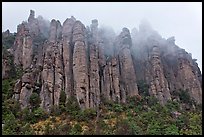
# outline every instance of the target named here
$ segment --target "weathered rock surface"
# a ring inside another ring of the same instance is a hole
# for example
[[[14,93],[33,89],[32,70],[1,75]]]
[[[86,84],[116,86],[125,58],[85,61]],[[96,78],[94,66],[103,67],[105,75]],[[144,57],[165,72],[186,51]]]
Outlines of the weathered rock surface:
[[[118,38],[119,39],[119,43],[117,45],[118,47],[117,52],[119,55],[120,64],[121,72],[121,77],[122,83],[124,83],[125,90],[127,95],[130,96],[134,96],[138,94],[138,90],[136,80],[135,69],[133,63],[131,54],[130,49],[130,48],[132,45],[132,43],[130,33],[128,29],[124,27],[121,33]]]
[[[202,102],[202,90],[200,82],[198,78],[193,70],[193,66],[186,56],[188,56],[184,50],[180,50],[178,54],[179,58],[178,59],[179,66],[178,67],[178,76],[179,80],[183,86],[182,85],[182,89],[186,90],[186,92],[188,92],[191,98],[197,102],[199,104],[203,103]]]
[[[66,102],[72,96],[76,97],[80,107],[83,109],[90,108],[97,108],[101,102],[106,100],[113,101],[120,103],[126,103],[128,98],[134,96],[139,97],[138,85],[139,81],[143,81],[149,85],[149,94],[156,97],[161,104],[165,104],[168,100],[179,100],[179,98],[174,96],[174,92],[179,92],[180,89],[185,90],[196,103],[202,104],[202,75],[195,59],[192,59],[191,55],[178,47],[175,43],[175,38],[164,39],[146,23],[140,25],[139,30],[135,29],[130,33],[127,28],[123,28],[121,33],[116,37],[115,33],[110,28],[99,28],[97,19],[92,20],[92,24],[86,27],[72,16],[64,21],[62,26],[60,22],[53,19],[50,23],[41,17],[35,18],[35,12],[31,10],[28,22],[24,22],[18,26],[16,38],[13,47],[9,49],[9,53],[14,56],[14,63],[18,66],[22,66],[24,73],[16,82],[14,89],[14,98],[20,102],[22,108],[30,107],[29,99],[33,92],[38,93],[41,100],[41,107],[50,112],[53,106],[59,106],[60,95],[63,90],[66,95]],[[7,58],[3,58],[2,65],[3,78],[7,78],[11,68],[9,65]]]
[[[82,109],[89,108],[89,90],[88,75],[87,60],[88,60],[86,52],[86,46],[88,45],[85,45],[85,27],[80,21],[76,21],[73,28],[73,37],[72,41],[74,46],[73,55],[73,66],[74,84],[74,89],[76,93],[77,101],[79,102],[80,106]]]
[[[150,91],[150,95],[155,95],[163,106],[168,100],[172,100],[171,99],[170,91],[169,90],[167,81],[164,75],[162,63],[161,63],[159,47],[155,45],[154,45],[152,49],[150,60],[151,67],[150,69],[151,77],[148,79],[151,79],[149,93]]]
[[[51,22],[50,26],[50,30],[49,41],[55,43],[60,37],[61,39],[62,31],[62,27],[60,22],[53,19]]]
[[[60,51],[62,47],[56,43],[49,42],[45,44],[49,45],[48,46],[45,52],[42,74],[42,78],[41,76],[42,82],[42,88],[40,94],[41,101],[41,106],[47,110],[50,111],[50,110],[54,105],[58,106],[59,104],[59,102],[60,94],[63,88],[63,73],[62,58],[61,54],[62,55],[61,51]]]
[[[66,99],[74,95],[74,90],[73,73],[73,51],[74,45],[73,47],[72,39],[73,27],[76,20],[74,17],[72,17],[67,19],[66,19],[64,23],[63,22],[62,35],[62,49],[63,53],[62,53],[63,58],[64,74],[64,90],[66,94]]]
[[[139,31],[132,32],[133,40],[133,45],[132,49],[134,53],[133,55],[134,65],[137,69],[136,73],[138,80],[144,80],[148,83],[150,88],[149,90],[150,94],[157,94],[157,91],[164,91],[159,93],[157,97],[160,101],[161,104],[165,104],[165,102],[169,99],[175,98],[179,101],[179,98],[174,96],[175,92],[179,92],[181,90],[187,90],[192,98],[198,103],[202,100],[202,96],[201,88],[202,90],[201,79],[202,75],[197,66],[197,63],[192,59],[191,55],[180,48],[175,44],[175,38],[171,37],[166,40],[162,38],[158,34],[158,33],[153,30],[149,27],[143,28],[145,26],[141,26]],[[193,80],[193,85],[192,83]]]
[[[98,29],[98,21],[96,20],[92,20],[91,29],[91,38],[89,48],[89,59],[90,63],[89,64],[89,83],[90,89],[89,93],[90,97],[90,107],[93,108],[97,106],[99,104],[100,100],[100,94],[99,79],[100,81],[99,74],[99,61],[98,57],[99,51],[98,52],[99,48]]]

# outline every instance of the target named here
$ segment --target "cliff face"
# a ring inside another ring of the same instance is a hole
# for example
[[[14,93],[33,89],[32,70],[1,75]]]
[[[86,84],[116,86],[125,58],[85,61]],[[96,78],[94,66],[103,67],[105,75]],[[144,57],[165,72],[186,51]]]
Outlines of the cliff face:
[[[133,57],[134,62],[135,61],[134,66],[139,69],[136,73],[138,80],[144,80],[148,83],[149,87],[149,91],[150,95],[154,95],[159,100],[161,104],[165,104],[167,100],[179,99],[173,95],[180,92],[180,90],[185,90],[190,96],[193,100],[199,104],[203,103],[202,102],[202,80],[200,79],[202,76],[195,59],[192,59],[191,54],[182,49],[175,45],[175,40],[173,36],[167,39],[164,39],[155,31],[147,24],[144,23],[140,26],[139,31],[135,29],[132,31],[133,47],[131,50],[134,52]]]
[[[66,95],[66,102],[72,96],[76,97],[79,104],[82,109],[91,108],[96,108],[104,100],[111,100],[120,103],[126,103],[128,98],[139,95],[137,81],[144,80],[149,86],[149,94],[156,97],[161,104],[165,104],[168,100],[172,100],[174,92],[182,89],[189,93],[191,97],[198,104],[202,103],[202,76],[197,64],[188,53],[176,46],[173,38],[167,39],[162,39],[161,36],[150,27],[141,26],[139,31],[135,30],[130,33],[127,28],[123,28],[121,33],[116,38],[115,36],[109,37],[106,29],[98,28],[98,22],[95,18],[90,26],[86,27],[79,21],[73,17],[66,19],[63,24],[53,19],[48,26],[42,17],[35,18],[35,13],[31,10],[28,22],[24,22],[18,26],[17,35],[12,49],[14,58],[14,65],[21,66],[24,72],[23,76],[17,80],[14,89],[14,98],[20,102],[22,108],[29,107],[29,99],[32,93],[36,92],[39,96],[41,100],[41,107],[48,111],[54,106],[59,106],[59,100],[61,92],[64,91]],[[3,57],[3,75],[5,76],[6,71],[9,67]]]

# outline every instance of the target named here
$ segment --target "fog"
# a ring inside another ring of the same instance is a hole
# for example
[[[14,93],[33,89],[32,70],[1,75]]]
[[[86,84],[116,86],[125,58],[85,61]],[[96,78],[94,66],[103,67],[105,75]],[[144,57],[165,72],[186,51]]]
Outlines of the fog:
[[[92,19],[98,19],[99,27],[110,26],[114,29],[115,33],[118,34],[122,31],[122,28],[127,27],[130,31],[134,28],[139,29],[139,25],[142,20],[145,19],[149,21],[153,29],[157,31],[163,38],[167,39],[170,37],[174,36],[176,41],[175,42],[179,47],[184,48],[187,52],[192,53],[192,57],[197,59],[197,63],[202,71],[202,2],[169,2],[171,3],[163,2],[132,2],[89,2],[48,2],[2,2],[2,31],[6,31],[8,29],[12,32],[17,32],[17,25],[27,20],[30,13],[30,9],[34,9],[36,18],[40,15],[44,18],[50,21],[53,19],[59,20],[62,24],[66,19],[72,16],[79,20],[86,26],[90,26]]]

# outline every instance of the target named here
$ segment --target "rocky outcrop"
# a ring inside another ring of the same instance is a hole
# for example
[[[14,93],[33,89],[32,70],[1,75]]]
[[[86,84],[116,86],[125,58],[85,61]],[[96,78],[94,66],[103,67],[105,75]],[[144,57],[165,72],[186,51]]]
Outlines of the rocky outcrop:
[[[66,99],[67,99],[72,96],[74,96],[74,90],[73,73],[73,49],[74,47],[72,41],[73,26],[74,26],[76,19],[73,17],[66,19],[64,23],[63,22],[62,35],[62,52],[64,71],[64,90],[66,94]]]
[[[29,102],[30,96],[31,96],[33,91],[34,81],[32,73],[28,73],[30,72],[26,73],[22,76],[22,88],[21,88],[19,101],[22,109],[29,106]]]
[[[41,107],[45,108],[48,111],[50,111],[53,105],[54,106],[59,106],[59,102],[60,94],[63,89],[63,82],[64,84],[63,76],[64,74],[63,69],[62,50],[62,44],[58,42],[60,33],[62,29],[60,24],[59,21],[52,20],[51,22],[50,29],[50,34],[49,41],[44,45],[46,48],[44,52],[44,58],[42,74],[42,88],[40,93],[41,103]]]
[[[26,24],[22,24],[18,26],[16,39],[13,47],[14,49],[14,63],[17,65],[19,65],[23,66],[24,69],[28,67],[31,63],[31,57],[30,59],[32,51],[32,50],[31,46],[32,48],[32,39],[30,37],[28,27],[27,29]],[[29,55],[26,53],[29,52]],[[22,57],[26,57],[25,59]],[[25,52],[26,51],[28,52]]]
[[[169,100],[173,100],[178,99],[174,93],[182,89],[189,93],[192,99],[198,104],[202,103],[202,75],[195,60],[186,52],[175,45],[175,38],[164,39],[146,23],[140,26],[138,30],[134,28],[131,34],[127,28],[123,28],[121,33],[117,37],[111,29],[107,28],[99,28],[97,19],[92,20],[92,24],[86,27],[72,16],[64,21],[62,26],[60,22],[53,19],[50,24],[41,17],[35,18],[35,13],[31,9],[28,22],[24,22],[18,26],[15,42],[9,53],[14,55],[14,63],[18,66],[22,66],[24,73],[16,82],[14,89],[14,98],[20,102],[22,108],[29,107],[29,99],[33,92],[38,93],[41,100],[41,107],[50,112],[53,106],[59,106],[60,95],[63,90],[66,95],[66,103],[69,98],[75,96],[81,109],[92,108],[98,108],[101,102],[107,100],[126,104],[128,97],[139,96],[142,91],[138,91],[138,84],[141,80],[148,84],[149,88],[149,94],[156,97],[163,106]],[[3,71],[3,77],[6,78],[6,74],[9,69],[8,62],[4,59],[2,63]]]
[[[136,73],[138,80],[145,80],[149,85],[149,91],[150,95],[155,95],[159,100],[161,104],[165,104],[167,100],[170,100],[176,98],[177,101],[179,98],[175,96],[176,92],[180,92],[181,89],[189,91],[189,95],[195,100],[197,100],[197,104],[201,98],[201,94],[202,95],[200,82],[199,77],[201,77],[201,74],[197,68],[194,59],[193,61],[191,55],[184,51],[175,44],[175,38],[171,37],[166,40],[162,38],[154,31],[148,27],[144,29],[142,25],[140,31],[132,32],[133,40],[133,46],[132,51],[134,52],[133,56],[134,62],[134,67],[139,69]],[[191,78],[191,83],[192,81],[196,82],[191,85],[186,81]],[[189,75],[188,79],[185,75]],[[192,93],[196,94],[198,95],[193,95]],[[200,95],[200,98],[197,96]],[[184,87],[185,84],[185,89]]]
[[[40,22],[39,20],[35,18],[35,13],[32,9],[30,12],[30,15],[28,19],[28,22],[23,22],[22,24],[18,25],[17,31],[17,35],[15,41],[14,46],[12,47],[14,51],[14,63],[19,66],[22,66],[24,70],[25,69],[29,68],[31,64],[33,59],[35,60],[36,59],[32,57],[34,57],[36,53],[35,53],[38,48],[36,48],[36,46],[42,46],[42,43],[39,45],[40,44],[38,43],[43,41],[43,39],[47,39],[45,35],[41,35],[41,31],[46,32],[47,30],[47,26],[42,24],[46,22],[41,18]],[[44,34],[43,32],[42,34]]]
[[[107,63],[104,69],[104,95],[107,100],[111,100],[119,102],[117,103],[121,102],[121,97],[122,98],[124,97],[122,95],[122,97],[120,95],[119,76],[120,78],[119,69],[119,62],[117,58],[118,57],[112,57],[107,60]]]
[[[90,42],[88,46],[89,46],[89,52],[88,50],[89,58],[89,88],[90,106],[92,108],[94,108],[99,105],[100,99],[100,94],[99,79],[100,81],[99,74],[99,63],[98,59],[99,49],[98,29],[98,21],[96,20],[92,20],[91,29],[91,35]]]
[[[130,33],[128,29],[124,27],[121,33],[118,38],[119,39],[119,43],[117,45],[117,54],[119,54],[120,68],[121,76],[121,80],[124,85],[122,86],[125,87],[126,94],[129,96],[134,96],[138,94],[138,90],[136,80],[135,70],[133,64],[132,58],[130,50],[130,48],[132,45],[132,43]]]
[[[32,36],[33,37],[39,35],[40,31],[40,30],[39,26],[38,21],[35,17],[35,12],[32,10],[30,10],[30,14],[28,18],[28,25],[27,23],[29,31]]]
[[[82,109],[89,108],[89,90],[88,75],[87,60],[88,60],[86,52],[86,46],[88,45],[85,45],[85,27],[80,21],[76,21],[73,28],[73,37],[72,41],[74,46],[73,55],[73,67],[74,89],[76,93],[77,100],[79,104]]]
[[[62,47],[56,43],[53,43],[49,42],[45,44],[47,44],[47,48],[45,52],[44,59],[42,74],[42,78],[41,76],[42,82],[42,88],[40,94],[41,101],[41,106],[47,110],[50,111],[50,110],[54,105],[58,106],[59,104],[59,102],[60,94],[63,88],[63,71],[62,60],[61,56],[62,52],[61,49]]]
[[[150,80],[151,78],[149,93],[151,94],[149,95],[154,95],[160,102],[163,106],[168,100],[172,100],[171,99],[170,91],[169,90],[167,81],[164,75],[162,63],[160,58],[160,54],[159,47],[155,45],[154,45],[152,49],[150,60],[151,67],[150,70],[151,75]]]
[[[188,58],[188,54],[184,51],[186,50],[180,50],[178,53],[178,71],[178,76],[180,83],[181,81],[182,89],[189,93],[190,97],[199,104],[203,103],[202,102],[202,90],[200,82],[198,78],[193,70],[193,63],[192,65]]]
[[[59,21],[57,21],[53,19],[51,22],[50,26],[50,30],[49,41],[54,43],[59,39],[61,38],[62,32],[62,27]]]

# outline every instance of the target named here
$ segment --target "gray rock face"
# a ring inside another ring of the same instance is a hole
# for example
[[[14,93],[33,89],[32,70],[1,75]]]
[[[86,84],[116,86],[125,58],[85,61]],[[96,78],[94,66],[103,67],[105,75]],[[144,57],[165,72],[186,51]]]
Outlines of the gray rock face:
[[[63,77],[64,73],[63,69],[62,50],[62,46],[61,42],[56,42],[60,40],[59,39],[62,32],[61,31],[62,29],[59,21],[52,20],[51,22],[50,33],[49,41],[43,45],[46,47],[43,54],[44,54],[44,59],[42,73],[42,88],[40,93],[41,103],[41,108],[42,106],[45,110],[50,111],[53,105],[54,106],[59,106],[59,102],[60,94],[63,89],[63,85],[64,81]]]
[[[19,101],[22,109],[23,109],[30,106],[29,104],[29,100],[31,95],[33,92],[34,81],[32,73],[26,73],[22,76],[22,80],[21,81],[17,81],[16,85],[15,86],[16,91],[14,91],[18,94],[20,88],[20,92]],[[16,95],[16,98],[18,98],[18,95]],[[21,84],[23,85],[20,85]]]
[[[35,18],[35,12],[32,10],[30,10],[30,15],[28,19],[28,26],[30,34],[32,37],[39,35],[40,31],[39,24],[38,20]]]
[[[79,21],[76,21],[73,28],[73,42],[74,46],[73,57],[73,66],[74,84],[74,91],[75,89],[77,99],[79,104],[82,109],[89,108],[89,101],[88,78],[87,60],[86,47],[88,45],[85,45],[85,28],[83,24]]]
[[[98,21],[96,20],[92,20],[91,29],[91,42],[89,46],[89,62],[90,60],[89,67],[89,82],[90,90],[89,88],[90,96],[90,107],[93,108],[99,105],[100,99],[100,94],[99,79],[100,81],[99,74],[99,67],[98,56],[99,51],[98,46],[99,46],[98,33]]]
[[[17,102],[20,98],[20,95],[22,87],[22,81],[19,79],[18,79],[15,84],[14,89],[14,93],[13,97]]]
[[[35,18],[35,11],[34,10],[30,10],[30,14],[28,20],[28,22],[32,22]]]
[[[42,72],[42,88],[40,94],[41,101],[41,106],[48,111],[50,111],[52,107],[52,106],[56,105],[57,107],[59,104],[59,100],[60,94],[63,88],[62,89],[63,81],[63,69],[60,50],[61,46],[58,45],[53,43],[48,42],[47,44],[49,45],[45,52],[44,63],[43,69]]]
[[[201,88],[202,90],[201,79],[200,81],[201,74],[197,68],[194,59],[193,61],[191,55],[186,52],[180,48],[175,44],[175,38],[171,37],[166,40],[157,35],[153,35],[154,31],[146,29],[145,31],[144,28],[142,32],[134,33],[133,42],[133,47],[132,49],[134,53],[133,57],[135,62],[135,68],[138,68],[136,73],[139,80],[144,80],[148,83],[150,88],[149,91],[151,95],[155,95],[159,99],[161,104],[165,104],[166,101],[173,98],[179,100],[179,98],[174,96],[173,94],[180,91],[180,89],[187,90],[190,96],[198,103],[199,103],[202,97]],[[144,35],[144,32],[152,35],[149,36]],[[163,92],[157,92],[161,90]]]
[[[117,57],[114,57],[109,60],[108,61],[104,69],[104,89],[105,97],[107,100],[111,100],[115,101],[120,102],[120,100],[122,97],[120,95],[119,76],[120,78],[119,69],[119,63]]]
[[[151,78],[150,87],[150,91],[149,89],[150,95],[154,95],[157,99],[158,97],[159,102],[163,105],[169,100],[171,100],[171,97],[166,78],[164,76],[162,63],[161,63],[159,47],[157,46],[153,46],[152,52],[150,60],[151,64],[151,68],[150,69],[151,75],[150,80]]]
[[[23,39],[23,43],[22,47],[23,46],[22,53],[22,57],[23,59],[22,58],[23,69],[24,69],[28,68],[31,64],[32,60],[32,38],[29,36],[25,36]]]
[[[202,103],[202,75],[197,65],[196,60],[192,59],[191,55],[180,49],[175,43],[175,38],[164,39],[146,23],[140,27],[138,32],[135,28],[131,34],[127,28],[123,28],[121,33],[116,37],[113,31],[107,28],[98,28],[98,21],[94,18],[90,27],[86,27],[80,22],[73,17],[66,19],[62,26],[60,22],[53,19],[50,24],[41,17],[35,18],[35,13],[31,9],[28,22],[24,22],[18,26],[17,35],[13,46],[10,53],[14,55],[14,63],[19,66],[23,66],[24,74],[16,82],[14,89],[14,98],[20,102],[22,108],[30,107],[29,100],[32,93],[35,92],[39,94],[41,101],[41,107],[49,112],[53,106],[59,106],[60,95],[61,91],[65,91],[67,101],[72,96],[76,97],[81,109],[92,108],[97,108],[103,99],[120,103],[126,103],[128,97],[136,96],[139,100],[140,97],[138,89],[138,81],[143,80],[149,85],[149,92],[151,96],[155,96],[161,104],[165,104],[169,100],[179,100],[179,97],[174,97],[173,92],[182,89],[186,90],[190,95],[198,104]],[[8,61],[3,60],[2,64],[3,72],[3,78],[9,70]]]
[[[28,47],[29,49],[31,45],[26,46],[28,45],[24,45],[27,44],[27,40],[26,38],[29,34],[28,29],[27,29],[25,24],[22,24],[18,26],[18,29],[17,34],[13,48],[14,48],[14,63],[17,65],[21,65],[23,66],[23,54],[24,52],[24,57],[26,53],[22,50],[25,49],[23,50],[28,50]],[[24,64],[25,65],[25,62],[24,60]],[[28,66],[27,64],[26,66]],[[24,66],[24,68],[26,67]]]
[[[132,44],[130,33],[128,29],[127,28],[123,28],[123,30],[119,36],[118,51],[120,63],[122,83],[124,83],[125,91],[126,91],[128,96],[134,96],[138,94],[138,90],[136,80],[135,70],[133,64],[132,58],[130,50],[130,48]]]
[[[55,43],[57,40],[58,39],[61,37],[62,30],[62,26],[61,26],[60,22],[53,19],[51,22],[50,27],[50,32],[49,41]]]
[[[19,101],[22,109],[27,108],[25,107],[29,107],[29,100],[33,90],[32,88],[27,88],[31,85],[27,84],[26,85],[22,87],[20,94],[20,96]]]
[[[179,58],[177,59],[179,59],[178,63],[179,61],[178,72],[178,77],[180,81],[183,86],[182,89],[186,90],[189,94],[191,98],[199,104],[202,104],[202,90],[201,85],[198,78],[193,70],[193,68],[189,61],[185,56],[186,56],[186,53],[182,51],[181,50],[178,54]]]
[[[72,43],[72,39],[73,27],[76,20],[73,18],[68,18],[68,20],[67,18],[63,24],[62,33],[62,39],[63,37],[62,43],[63,55],[64,72],[64,90],[66,94],[66,95],[67,100],[70,96],[74,95],[73,89],[74,90],[73,73],[73,49],[74,47]]]

